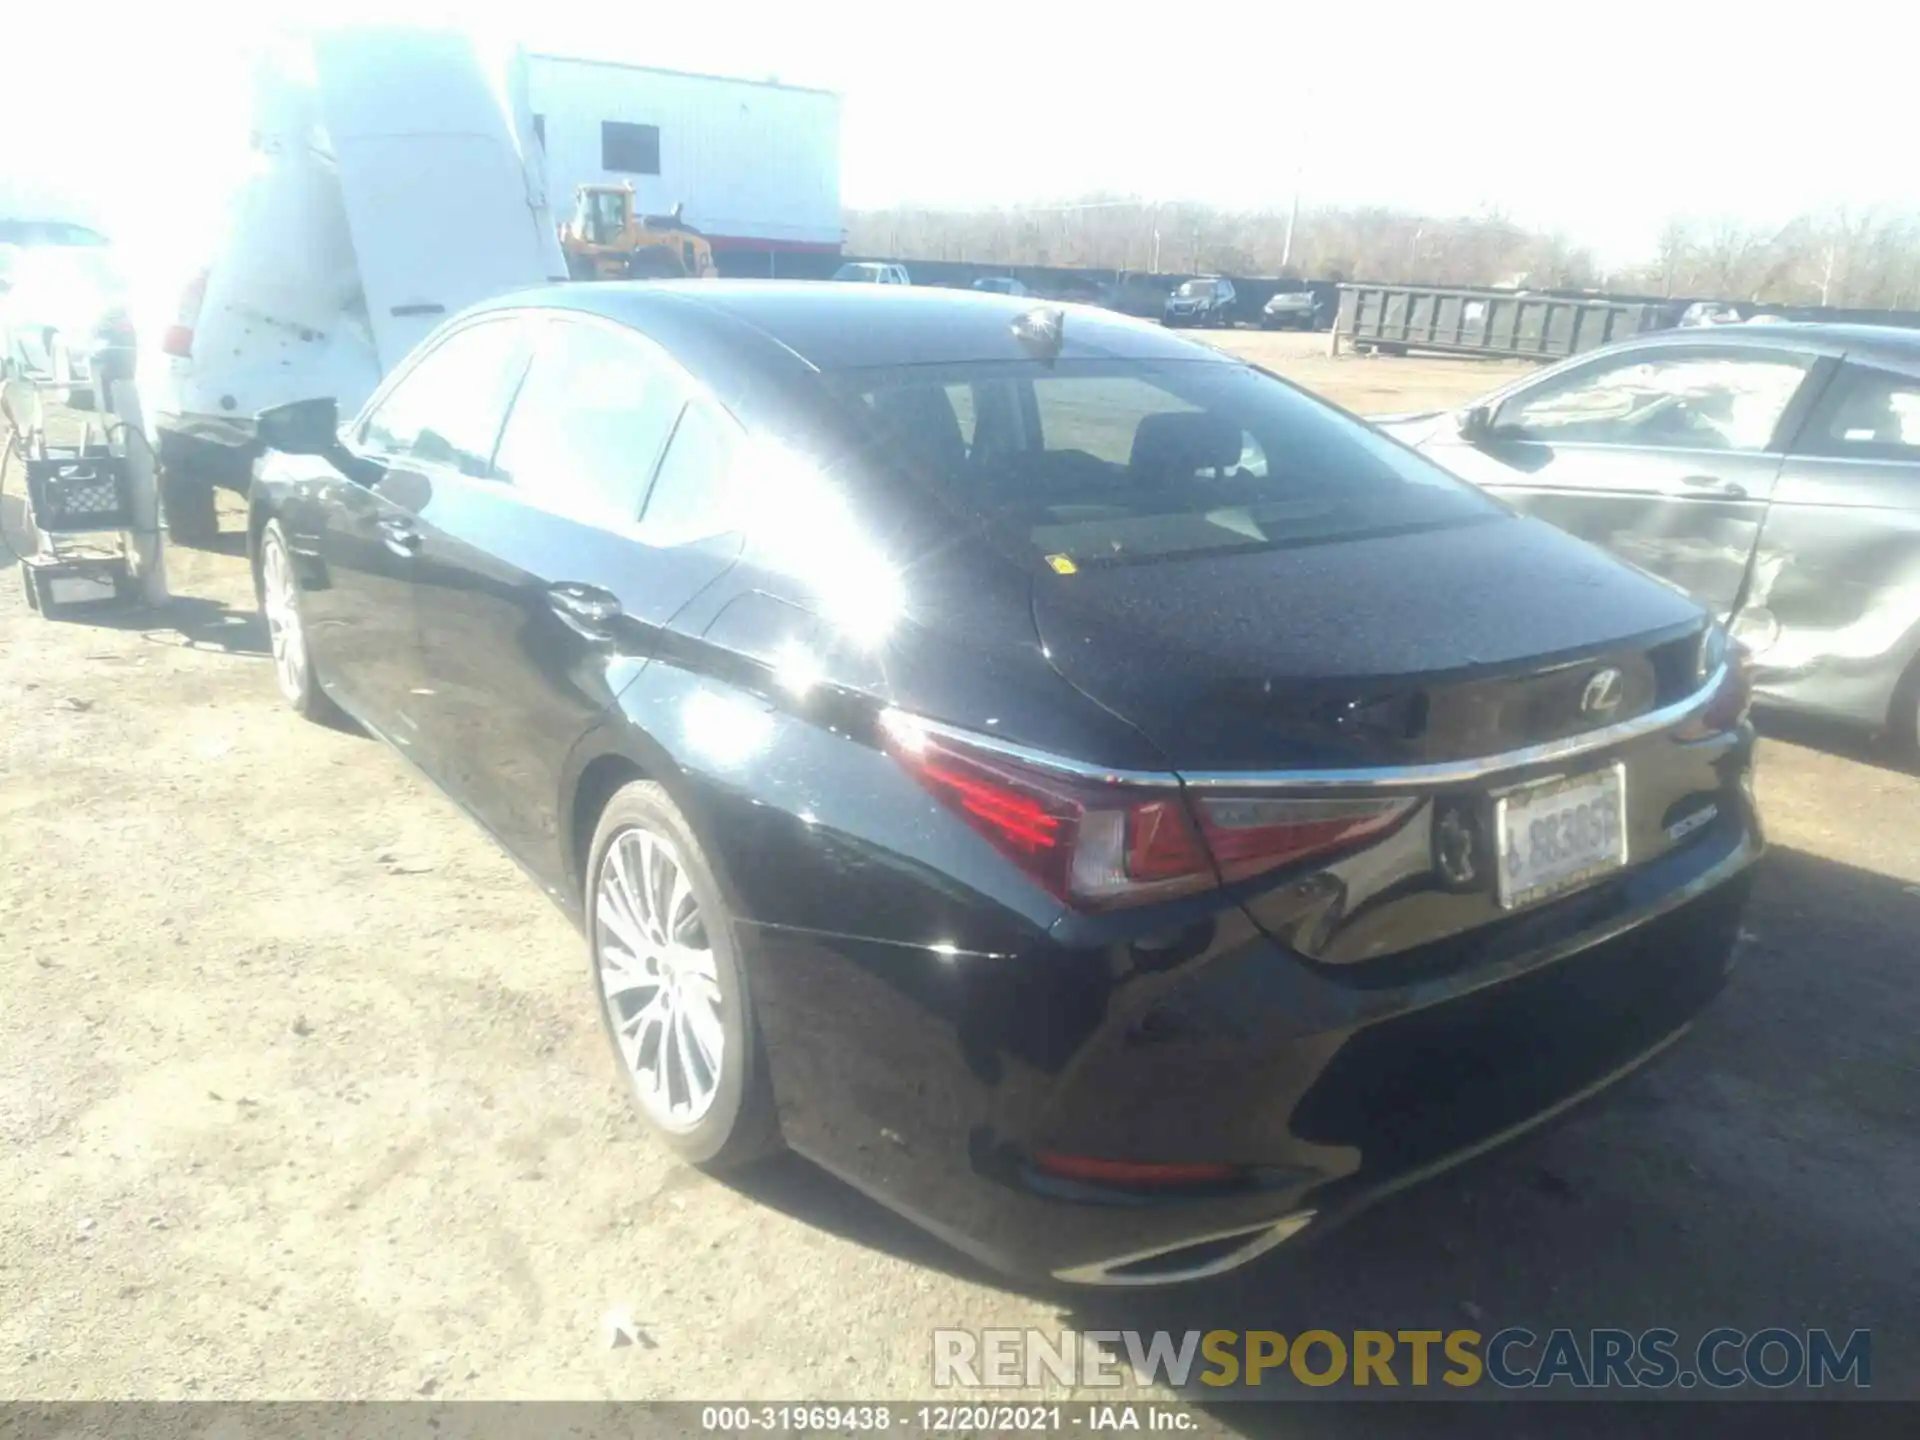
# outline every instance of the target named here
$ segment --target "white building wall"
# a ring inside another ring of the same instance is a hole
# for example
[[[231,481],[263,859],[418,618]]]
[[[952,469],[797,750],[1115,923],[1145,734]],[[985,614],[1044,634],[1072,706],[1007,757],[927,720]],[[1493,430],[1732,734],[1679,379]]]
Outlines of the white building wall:
[[[569,213],[578,183],[631,181],[643,212],[665,214],[681,202],[686,220],[713,237],[806,247],[837,247],[843,237],[839,189],[839,99],[829,92],[538,54],[530,62],[531,111],[543,120],[549,200],[557,217]],[[659,129],[659,175],[629,174],[602,169],[602,121],[652,125]]]

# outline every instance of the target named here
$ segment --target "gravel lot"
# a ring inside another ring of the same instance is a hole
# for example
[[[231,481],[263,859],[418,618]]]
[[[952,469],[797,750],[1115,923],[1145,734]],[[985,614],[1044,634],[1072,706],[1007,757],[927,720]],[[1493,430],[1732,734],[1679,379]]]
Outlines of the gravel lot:
[[[491,843],[375,742],[300,722],[277,699],[237,544],[226,553],[171,552],[172,608],[91,623],[45,623],[0,583],[0,1299],[0,1397],[907,1397],[928,1395],[934,1326],[1249,1328],[1671,1326],[1689,1338],[1715,1325],[1874,1328],[1874,1391],[1920,1397],[1920,1098],[1920,782],[1842,736],[1768,740],[1760,786],[1774,841],[1735,985],[1669,1056],[1566,1124],[1379,1207],[1345,1229],[1209,1287],[1167,1294],[1017,1293],[799,1161],[782,1161],[734,1188],[673,1163],[626,1111],[589,1002],[581,942]],[[1325,358],[1323,336],[1216,336],[1362,412],[1455,402],[1490,387],[1507,369],[1464,361]],[[630,1317],[640,1343],[610,1349],[602,1331],[609,1310]]]

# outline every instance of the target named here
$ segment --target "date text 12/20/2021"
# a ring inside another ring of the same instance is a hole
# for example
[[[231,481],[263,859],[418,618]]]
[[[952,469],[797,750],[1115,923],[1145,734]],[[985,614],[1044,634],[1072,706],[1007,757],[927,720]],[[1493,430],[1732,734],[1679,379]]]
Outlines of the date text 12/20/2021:
[[[712,1435],[742,1435],[758,1433],[899,1433],[905,1435],[969,1435],[1017,1432],[1126,1431],[1192,1433],[1204,1428],[1200,1414],[1176,1403],[1110,1403],[1032,1404],[964,1403],[714,1405],[701,1408],[701,1430]]]

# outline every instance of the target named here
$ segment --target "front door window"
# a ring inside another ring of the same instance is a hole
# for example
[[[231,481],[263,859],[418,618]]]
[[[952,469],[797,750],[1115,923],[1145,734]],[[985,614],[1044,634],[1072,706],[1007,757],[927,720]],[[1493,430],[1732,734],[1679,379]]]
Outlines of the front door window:
[[[1502,407],[1498,419],[1500,438],[1548,443],[1576,443],[1757,452],[1766,449],[1808,366],[1800,357],[1693,354],[1652,357],[1644,355],[1570,373],[1515,396]]]

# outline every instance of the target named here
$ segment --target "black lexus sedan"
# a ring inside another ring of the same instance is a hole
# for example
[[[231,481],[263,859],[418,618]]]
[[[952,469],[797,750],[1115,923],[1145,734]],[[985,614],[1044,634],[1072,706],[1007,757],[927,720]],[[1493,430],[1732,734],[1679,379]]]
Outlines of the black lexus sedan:
[[[590,992],[638,1111],[688,1161],[719,1168],[788,1146],[995,1265],[1087,1283],[1150,1284],[1216,1273],[1547,1118],[1629,1071],[1681,1033],[1723,982],[1760,836],[1752,802],[1745,671],[1700,606],[1570,536],[1510,510],[1340,411],[1251,366],[1110,312],[951,290],[713,282],[570,286],[509,297],[447,321],[344,426],[325,399],[264,414],[250,545],[282,690],[307,715],[339,708],[397,749],[495,836],[586,934]]]

